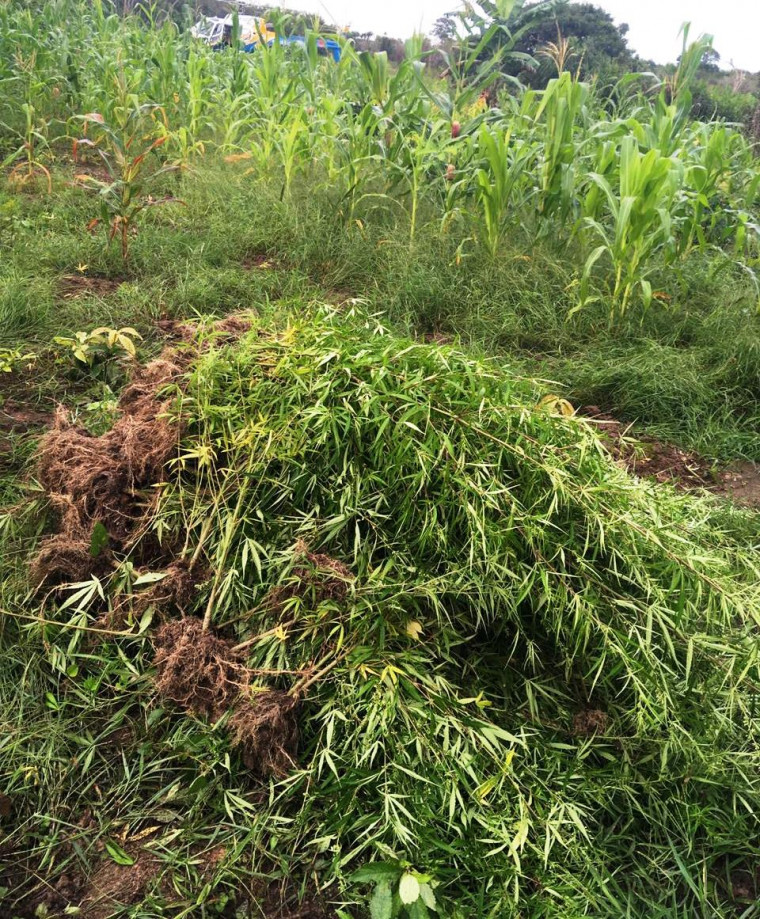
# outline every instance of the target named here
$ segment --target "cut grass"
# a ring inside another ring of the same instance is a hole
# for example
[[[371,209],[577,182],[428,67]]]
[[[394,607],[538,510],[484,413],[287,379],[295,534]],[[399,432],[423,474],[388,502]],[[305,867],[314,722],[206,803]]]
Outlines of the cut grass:
[[[86,880],[108,856],[104,846],[145,846],[158,862],[130,915],[222,913],[232,901],[255,916],[272,879],[308,897],[316,881],[345,916],[366,916],[365,890],[347,883],[353,866],[368,858],[404,857],[439,880],[438,897],[450,915],[608,916],[753,915],[740,883],[757,862],[755,717],[757,576],[752,563],[760,541],[757,515],[633,482],[609,464],[584,425],[533,411],[544,391],[565,392],[723,458],[758,455],[756,318],[740,280],[685,274],[683,299],[610,331],[606,316],[591,309],[567,323],[569,272],[551,253],[517,238],[504,261],[457,260],[447,239],[421,234],[413,251],[380,219],[346,229],[327,198],[303,186],[285,208],[268,186],[225,165],[210,164],[182,181],[182,209],[151,212],[133,243],[129,269],[85,231],[91,206],[81,189],[57,187],[52,223],[32,195],[19,200],[25,227],[8,240],[9,315],[18,315],[7,344],[40,350],[45,371],[35,377],[34,404],[63,401],[80,409],[109,397],[99,382],[72,378],[69,364],[47,357],[53,337],[100,325],[135,325],[145,336],[141,358],[157,354],[163,341],[154,319],[252,309],[260,329],[237,348],[218,341],[199,365],[185,396],[186,455],[214,445],[219,459],[197,472],[191,455],[166,493],[159,521],[194,549],[201,539],[218,578],[198,595],[197,613],[212,609],[215,627],[242,641],[279,623],[260,602],[270,588],[292,583],[299,537],[345,561],[359,578],[347,604],[294,595],[287,610],[296,624],[250,648],[253,669],[301,671],[350,650],[304,699],[299,767],[287,780],[262,784],[249,777],[224,728],[183,714],[153,694],[149,635],[91,637],[77,628],[103,612],[47,601],[41,615],[63,625],[39,625],[39,604],[27,594],[27,561],[41,530],[52,526],[29,479],[33,436],[14,434],[13,464],[3,474],[3,539],[0,710],[7,729],[0,753],[13,818],[2,844],[18,899],[67,875]],[[373,313],[397,330],[451,335],[490,359],[480,364],[449,347],[429,346],[379,333]],[[112,292],[64,298],[59,283],[77,267],[124,282]],[[585,735],[588,710],[605,713],[605,734]],[[47,891],[52,916],[63,910],[63,893]],[[324,300],[341,306],[337,317],[314,313]],[[287,689],[285,675],[263,681]]]
[[[103,612],[96,598],[64,611],[46,603],[45,614],[65,627],[45,626],[46,653],[35,628],[18,643],[3,685],[9,712],[19,692],[29,699],[28,671],[47,700],[48,712],[24,709],[5,759],[22,828],[10,837],[28,847],[34,816],[43,808],[51,820],[33,855],[54,866],[66,858],[61,831],[97,799],[97,828],[80,833],[79,861],[93,863],[99,838],[126,844],[146,829],[164,879],[187,873],[190,892],[202,883],[192,855],[220,845],[226,852],[205,895],[212,905],[243,876],[313,878],[352,915],[363,916],[362,891],[347,884],[349,871],[364,860],[403,858],[435,877],[444,911],[453,916],[592,915],[730,915],[741,903],[730,879],[758,859],[756,719],[758,580],[748,543],[758,538],[757,518],[633,481],[609,463],[587,425],[536,410],[537,387],[451,348],[399,339],[359,312],[353,318],[322,310],[276,328],[258,325],[236,342],[202,331],[206,346],[187,380],[179,411],[188,424],[180,458],[151,523],[167,545],[206,561],[211,576],[197,597],[197,612],[210,611],[212,627],[247,645],[248,663],[263,687],[293,688],[298,673],[317,673],[301,706],[299,763],[288,777],[263,785],[248,779],[222,720],[215,725],[180,713],[150,696],[150,633],[101,639],[94,649],[70,630]],[[301,540],[349,566],[350,588],[327,595],[303,578]],[[155,875],[141,909],[178,907]],[[103,587],[114,603],[130,574],[128,561]],[[132,728],[117,751],[107,739],[128,722]]]

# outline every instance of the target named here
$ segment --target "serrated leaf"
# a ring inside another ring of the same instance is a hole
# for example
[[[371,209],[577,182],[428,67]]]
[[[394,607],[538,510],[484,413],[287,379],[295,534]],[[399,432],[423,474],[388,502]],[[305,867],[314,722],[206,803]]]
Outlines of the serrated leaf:
[[[420,885],[416,877],[411,874],[407,873],[402,876],[400,881],[398,890],[401,901],[406,905],[414,903],[420,898]]]
[[[373,883],[383,881],[392,881],[397,879],[402,872],[400,867],[396,864],[392,862],[378,862],[365,863],[350,876],[350,883]]]
[[[429,884],[425,883],[420,883],[420,897],[421,899],[429,909],[437,910],[437,905],[434,893]]]
[[[369,905],[371,919],[392,919],[393,907],[393,898],[391,885],[389,881],[382,881],[377,884]]]

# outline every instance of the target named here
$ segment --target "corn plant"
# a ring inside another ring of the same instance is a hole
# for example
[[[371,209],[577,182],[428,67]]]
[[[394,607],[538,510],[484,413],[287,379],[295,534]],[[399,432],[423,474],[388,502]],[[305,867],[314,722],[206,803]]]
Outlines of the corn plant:
[[[611,263],[614,278],[611,291],[611,312],[625,313],[633,295],[638,289],[645,307],[652,302],[652,287],[647,277],[654,267],[654,256],[674,247],[675,241],[670,208],[682,180],[682,173],[677,164],[654,149],[642,154],[633,136],[627,136],[622,142],[620,149],[617,188],[601,175],[591,175],[590,179],[601,191],[607,206],[606,221],[586,217],[585,224],[601,242],[586,259],[581,281],[579,308],[589,301],[589,282],[594,265],[604,256]]]
[[[513,138],[511,129],[491,131],[484,125],[478,134],[477,151],[481,163],[476,172],[477,189],[476,197],[479,207],[478,215],[481,223],[481,234],[487,250],[491,256],[495,257],[506,231],[511,223],[515,224],[519,222],[529,191],[523,186],[523,177],[527,176],[536,154],[532,145],[523,139]]]
[[[542,95],[535,116],[536,123],[543,119],[544,134],[542,163],[540,169],[539,211],[543,216],[556,215],[563,221],[571,220],[575,188],[575,174],[578,167],[578,153],[575,140],[576,123],[587,101],[589,93],[588,86],[575,79],[566,71],[557,78],[550,81]]]
[[[47,138],[43,132],[43,127],[38,121],[34,107],[29,102],[24,102],[21,106],[25,121],[23,135],[23,141],[20,147],[9,156],[0,164],[0,168],[4,169],[9,166],[13,167],[9,174],[9,179],[13,182],[24,184],[33,179],[36,175],[41,174],[45,177],[48,193],[52,192],[52,178],[48,169],[39,159],[40,149],[48,146]]]
[[[118,235],[123,261],[128,260],[130,236],[136,228],[137,218],[145,208],[175,201],[170,195],[156,200],[147,193],[147,187],[161,176],[176,169],[176,164],[153,163],[148,157],[168,140],[167,132],[156,137],[157,122],[146,122],[144,115],[161,113],[154,105],[144,105],[129,110],[119,126],[109,125],[100,113],[91,113],[82,117],[83,123],[97,125],[97,140],[86,137],[80,138],[78,144],[96,148],[109,174],[109,180],[102,180],[90,175],[79,175],[80,182],[97,190],[100,201],[100,215],[90,226],[102,223],[106,230],[109,243]]]

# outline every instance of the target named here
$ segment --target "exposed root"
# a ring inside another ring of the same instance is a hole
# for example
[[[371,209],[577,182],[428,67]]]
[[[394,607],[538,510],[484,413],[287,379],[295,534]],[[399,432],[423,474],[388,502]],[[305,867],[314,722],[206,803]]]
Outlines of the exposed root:
[[[604,734],[607,728],[609,719],[608,714],[603,711],[595,709],[587,709],[576,713],[573,719],[573,734],[576,736],[591,736],[595,734]]]
[[[265,600],[265,605],[274,608],[281,608],[290,598],[297,597],[308,598],[316,605],[324,600],[343,601],[347,597],[350,587],[354,580],[354,575],[344,563],[325,554],[311,553],[304,541],[299,539],[295,547],[295,555],[302,558],[306,564],[297,564],[293,569],[287,583],[271,588]]]
[[[99,575],[104,573],[108,566],[109,554],[105,551],[95,560],[90,552],[90,539],[80,538],[73,534],[56,534],[45,539],[40,549],[30,565],[30,577],[35,584],[48,583],[54,584],[69,581],[82,581],[94,574]]]
[[[297,697],[280,690],[262,690],[239,702],[229,721],[229,727],[234,745],[240,749],[245,765],[258,775],[285,776],[295,765],[298,742]]]
[[[139,491],[163,480],[165,464],[177,448],[179,428],[163,416],[170,403],[159,396],[159,389],[179,378],[186,362],[171,351],[137,371],[131,384],[125,388],[120,401],[121,416],[110,431],[96,438],[72,425],[64,409],[57,410],[53,427],[40,444],[37,472],[39,480],[60,512],[59,533],[44,540],[32,567],[32,576],[37,584],[84,578],[101,570],[109,550],[127,548],[145,513],[145,501]],[[99,522],[108,534],[108,551],[91,555],[89,550],[93,529]]]
[[[154,636],[156,675],[155,686],[160,695],[174,702],[192,714],[214,721],[229,713],[229,729],[233,745],[239,748],[246,766],[258,775],[284,775],[294,766],[298,736],[297,711],[299,699],[298,695],[279,690],[254,690],[251,685],[252,673],[244,665],[241,652],[235,650],[231,643],[203,629],[200,619],[186,618],[167,622]]]
[[[159,629],[153,639],[156,650],[155,662],[157,669],[156,688],[162,696],[180,705],[189,712],[216,720],[232,708],[237,702],[242,683],[245,688],[248,684],[248,678],[239,653],[234,651],[230,642],[218,638],[209,631],[203,630],[201,621],[194,618],[169,621]]]
[[[214,328],[215,332],[222,333],[232,339],[238,338],[250,331],[253,326],[253,320],[248,317],[234,314],[214,323]]]
[[[183,612],[187,611],[192,605],[197,595],[197,585],[205,578],[205,572],[193,567],[190,560],[181,558],[169,564],[164,572],[165,576],[159,581],[138,593],[133,600],[138,611],[143,611],[150,606],[173,607]]]

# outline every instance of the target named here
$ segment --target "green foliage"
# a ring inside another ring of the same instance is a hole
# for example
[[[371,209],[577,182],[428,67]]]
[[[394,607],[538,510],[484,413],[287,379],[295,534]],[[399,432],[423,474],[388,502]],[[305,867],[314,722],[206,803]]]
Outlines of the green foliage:
[[[18,151],[31,107],[55,195],[17,194],[1,210],[0,332],[14,366],[55,334],[81,374],[55,361],[28,380],[3,375],[13,399],[25,384],[41,410],[64,401],[94,435],[110,430],[118,414],[115,391],[141,329],[146,356],[165,344],[152,321],[252,308],[253,329],[238,342],[203,322],[175,411],[183,420],[181,453],[159,489],[124,496],[150,512],[145,540],[122,555],[95,521],[84,533],[84,551],[105,573],[30,597],[27,558],[50,522],[33,480],[35,431],[5,430],[0,529],[2,804],[14,807],[3,842],[17,865],[0,910],[15,908],[19,889],[114,868],[157,867],[132,916],[256,913],[270,882],[294,903],[318,891],[341,916],[518,917],[752,915],[739,882],[758,861],[758,516],[631,478],[610,462],[595,433],[565,403],[592,402],[719,457],[760,457],[760,349],[751,273],[757,266],[758,170],[750,146],[731,126],[692,122],[687,68],[654,99],[622,84],[611,103],[564,71],[543,91],[493,96],[494,59],[483,60],[477,44],[449,53],[447,78],[430,75],[419,43],[398,66],[347,47],[339,65],[319,59],[313,34],[302,49],[212,53],[170,22],[110,14],[108,4],[15,1],[0,6],[3,157]],[[143,565],[159,541],[166,557],[198,558],[205,575],[185,607],[244,648],[259,685],[285,689],[318,673],[301,706],[298,763],[290,775],[263,781],[251,775],[230,742],[226,719],[211,725],[154,697],[151,638],[156,612],[145,596],[167,573]],[[122,286],[71,285],[73,265],[91,264],[91,278],[123,280],[123,260],[83,231],[94,210],[90,189],[105,199],[108,232],[122,212],[140,221]],[[351,571],[337,597],[302,583],[304,542]],[[53,164],[51,151],[84,131],[94,162]],[[180,193],[187,208],[122,211],[149,196]],[[396,337],[382,323],[411,329],[420,339]],[[175,161],[186,167],[168,183],[161,171]],[[489,351],[488,360],[464,353],[465,344]],[[85,167],[95,180],[70,180]]]
[[[373,883],[375,887],[369,902],[370,914],[371,919],[395,919],[400,916],[409,919],[425,919],[439,910],[434,891],[435,883],[431,877],[412,870],[405,863],[393,862],[374,862],[360,868],[349,880],[354,883]]]
[[[33,352],[25,353],[18,349],[0,348],[0,373],[12,373],[23,365],[29,367],[35,360],[35,355]]]
[[[141,339],[139,333],[131,327],[112,329],[101,327],[88,332],[78,331],[73,337],[61,336],[54,337],[53,342],[72,358],[77,368],[88,372],[96,378],[112,382],[120,377],[120,366],[126,360],[134,360],[136,356],[135,339]]]
[[[398,341],[377,327],[326,316],[271,333],[255,328],[238,346],[210,345],[189,381],[181,412],[191,419],[177,478],[164,493],[155,526],[190,534],[190,552],[202,551],[215,573],[207,604],[219,629],[238,622],[240,609],[258,610],[239,640],[277,626],[263,599],[273,584],[288,583],[297,539],[346,562],[356,577],[345,607],[304,597],[287,606],[288,636],[251,648],[251,667],[299,670],[310,660],[330,668],[330,678],[314,687],[304,726],[303,767],[279,790],[265,819],[276,826],[305,786],[310,796],[291,829],[299,837],[331,835],[335,864],[391,851],[429,866],[455,904],[475,908],[462,871],[483,878],[483,916],[530,908],[529,876],[552,884],[566,907],[590,900],[601,915],[615,912],[594,878],[626,866],[615,893],[642,911],[652,895],[651,864],[632,855],[618,828],[658,849],[665,874],[681,862],[697,890],[679,894],[691,902],[717,902],[696,865],[715,871],[703,846],[718,812],[727,814],[733,792],[754,796],[754,785],[727,763],[747,756],[754,730],[750,684],[756,669],[757,590],[749,556],[736,557],[699,519],[698,504],[631,484],[607,462],[584,423],[536,410],[532,387],[448,348]],[[612,719],[606,736],[573,735],[573,718],[590,706]],[[730,850],[748,853],[750,812],[732,818]],[[379,916],[393,908],[393,884],[380,882],[374,896]],[[570,755],[583,778],[569,789],[559,759]],[[709,804],[696,807],[708,775],[715,781]],[[679,804],[646,787],[681,789]],[[721,756],[706,754],[707,737],[720,737]],[[358,794],[364,803],[357,813],[348,804]],[[700,552],[689,546],[699,531]],[[683,806],[694,816],[683,826]]]
[[[148,134],[144,134],[146,113],[155,114],[155,105],[135,106],[122,75],[118,85],[121,104],[114,108],[115,124],[108,124],[100,113],[92,113],[82,116],[86,128],[95,127],[89,133],[96,136],[83,137],[75,142],[75,156],[79,146],[96,147],[109,173],[109,179],[105,181],[89,174],[80,175],[79,181],[97,190],[100,201],[100,220],[106,229],[109,242],[118,235],[121,245],[121,254],[124,262],[128,259],[130,235],[136,230],[137,217],[148,206],[168,203],[172,198],[155,199],[147,194],[146,186],[163,174],[177,168],[171,164],[159,164],[151,166],[149,156],[167,141],[167,135],[154,136],[158,126],[154,121]]]
[[[552,43],[556,43],[559,36],[569,43],[571,54],[569,62],[570,69],[578,71],[584,80],[597,79],[604,87],[615,83],[626,74],[636,70],[636,61],[626,41],[627,25],[615,25],[611,15],[600,7],[590,3],[561,3],[546,19],[534,23],[517,44],[516,49],[532,56],[539,63],[534,69],[523,69],[517,74],[523,82],[534,88],[543,88],[553,75],[551,64],[540,60],[542,50]]]
[[[336,213],[348,224],[370,218],[405,223],[412,244],[425,223],[444,227],[464,253],[480,245],[495,259],[516,230],[552,240],[576,266],[577,307],[591,302],[590,287],[609,293],[610,315],[651,305],[651,275],[676,264],[696,245],[702,252],[719,250],[754,278],[758,259],[757,207],[760,179],[750,143],[731,128],[691,122],[692,89],[711,45],[707,36],[689,44],[687,29],[678,68],[659,82],[659,94],[644,93],[642,81],[621,81],[610,104],[592,86],[565,72],[567,47],[554,49],[559,74],[540,91],[523,93],[518,85],[494,107],[494,80],[509,55],[555,13],[568,13],[562,4],[488,3],[462,13],[463,42],[443,52],[447,79],[431,76],[421,40],[408,42],[405,59],[392,68],[386,53],[357,52],[346,42],[339,64],[318,57],[317,36],[307,30],[303,46],[288,49],[278,43],[245,55],[238,47],[215,53],[167,20],[147,30],[139,17],[117,17],[71,0],[43,5],[45,21],[60,23],[63,9],[69,11],[65,42],[42,47],[28,34],[28,14],[14,3],[5,6],[2,37],[8,92],[3,104],[8,125],[42,124],[48,145],[83,120],[87,131],[76,150],[95,149],[103,156],[110,178],[90,175],[81,181],[99,193],[102,223],[110,237],[119,236],[124,259],[136,224],[146,206],[174,199],[163,174],[180,164],[188,166],[215,150],[276,186],[285,200],[301,182],[333,194]],[[638,161],[636,186],[646,199],[630,216],[619,189],[631,186],[630,171]],[[152,183],[165,194],[147,194]]]

